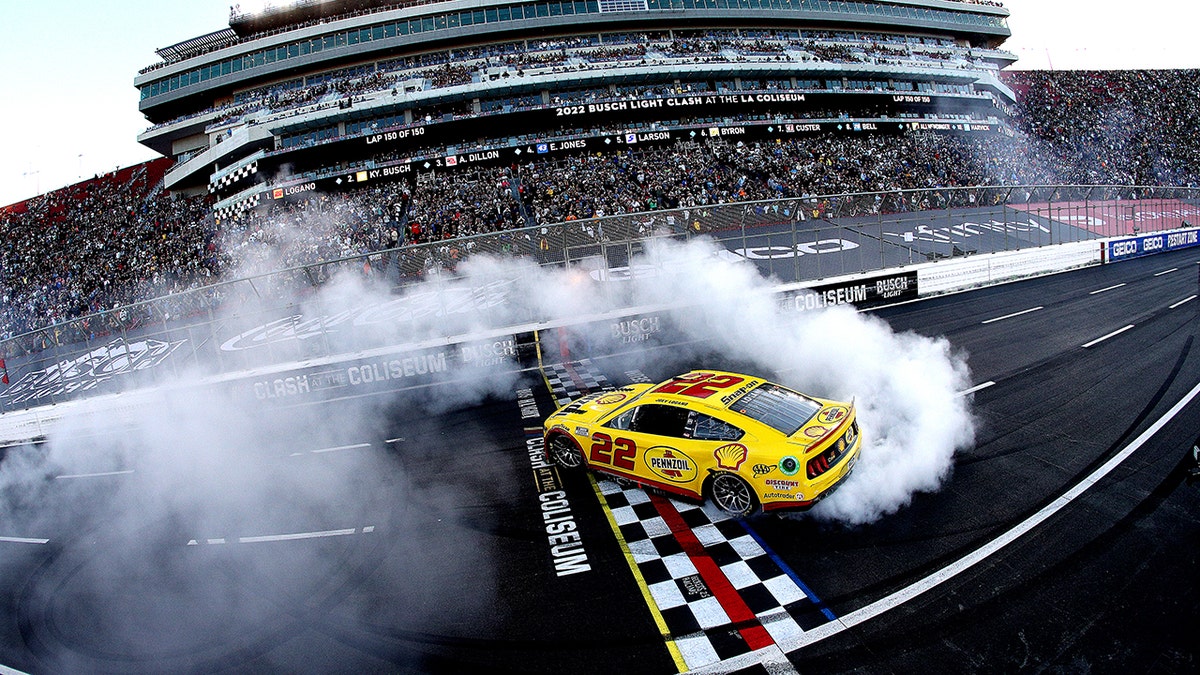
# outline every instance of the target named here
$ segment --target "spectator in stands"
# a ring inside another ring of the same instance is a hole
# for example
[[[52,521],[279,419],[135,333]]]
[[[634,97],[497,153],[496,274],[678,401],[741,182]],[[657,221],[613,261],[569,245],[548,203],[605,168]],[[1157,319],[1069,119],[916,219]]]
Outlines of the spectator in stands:
[[[344,258],[402,248],[388,259],[413,268],[405,247],[534,225],[579,221],[579,231],[594,239],[603,239],[603,225],[589,220],[608,215],[779,198],[805,198],[817,218],[832,209],[860,213],[971,205],[972,193],[939,194],[935,188],[977,185],[1089,183],[1197,185],[1200,162],[1200,80],[1194,71],[1116,71],[1099,73],[1039,72],[1005,74],[1019,98],[1013,114],[1014,137],[1001,134],[950,135],[911,131],[897,134],[829,133],[803,137],[730,142],[719,138],[528,161],[516,167],[461,166],[418,181],[386,184],[271,203],[225,223],[213,220],[208,199],[165,195],[157,191],[158,179],[143,166],[100,177],[0,210],[0,284],[5,308],[0,326],[4,338],[46,328],[27,344],[41,349],[57,340],[90,338],[146,318],[145,310],[114,308],[240,275]],[[213,307],[238,291],[220,288],[171,302],[172,317]],[[452,265],[473,251],[472,243],[447,243],[421,253],[423,265]],[[533,234],[506,240],[514,254],[546,251]],[[418,64],[457,77],[462,74],[447,62]],[[935,187],[914,203],[901,190]],[[104,316],[63,328],[68,319],[99,312]],[[876,194],[837,200],[815,196],[857,192]],[[645,44],[610,48],[637,57]],[[550,44],[550,51],[595,46],[585,42],[573,45]],[[363,80],[373,87],[387,80],[372,74]],[[624,95],[662,95],[653,88]],[[594,130],[613,134],[621,124]],[[427,155],[444,154],[444,149],[429,148]]]

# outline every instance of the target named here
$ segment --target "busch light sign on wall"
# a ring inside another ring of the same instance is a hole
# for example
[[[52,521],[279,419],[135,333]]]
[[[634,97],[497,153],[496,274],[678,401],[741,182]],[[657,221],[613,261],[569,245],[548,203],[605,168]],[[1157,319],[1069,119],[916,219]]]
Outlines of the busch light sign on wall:
[[[1109,262],[1117,261],[1151,254],[1197,246],[1200,242],[1200,229],[1189,229],[1111,240],[1106,245],[1106,255]]]

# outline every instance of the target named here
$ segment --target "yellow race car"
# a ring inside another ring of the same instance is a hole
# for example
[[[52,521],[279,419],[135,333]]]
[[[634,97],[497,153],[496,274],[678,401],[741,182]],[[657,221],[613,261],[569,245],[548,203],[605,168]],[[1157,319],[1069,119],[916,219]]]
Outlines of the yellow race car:
[[[560,408],[543,423],[547,457],[566,470],[586,467],[694,500],[711,499],[717,507],[738,517],[761,511],[805,510],[830,493],[847,478],[859,456],[861,445],[854,404],[812,398],[754,376],[726,372],[697,370],[656,384],[638,384],[585,396]]]

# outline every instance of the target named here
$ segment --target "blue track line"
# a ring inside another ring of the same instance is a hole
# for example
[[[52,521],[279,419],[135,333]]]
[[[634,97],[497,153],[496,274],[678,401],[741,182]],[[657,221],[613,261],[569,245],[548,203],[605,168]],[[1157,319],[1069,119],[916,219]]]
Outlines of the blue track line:
[[[738,519],[738,522],[780,568],[808,597],[827,619],[834,621],[838,618],[780,557],[749,524],[746,520]]]

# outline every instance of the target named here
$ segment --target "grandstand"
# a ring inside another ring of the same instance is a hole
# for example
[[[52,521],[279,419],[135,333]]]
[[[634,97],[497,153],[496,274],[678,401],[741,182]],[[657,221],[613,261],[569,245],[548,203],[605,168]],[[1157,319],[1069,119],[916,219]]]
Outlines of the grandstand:
[[[335,275],[350,274],[392,288],[451,269],[475,254],[526,255],[542,264],[575,263],[608,246],[616,269],[629,262],[621,244],[664,232],[718,235],[795,217],[817,229],[842,227],[837,218],[866,218],[879,232],[890,214],[1008,204],[1016,215],[1038,202],[1194,198],[1139,186],[1200,186],[1200,81],[1195,71],[1003,72],[1014,57],[997,49],[1007,34],[1005,11],[990,3],[898,2],[893,7],[927,7],[923,22],[898,20],[885,3],[816,3],[824,11],[746,9],[735,23],[716,27],[718,12],[610,10],[545,27],[488,39],[487,25],[450,33],[458,42],[419,42],[440,28],[401,31],[398,17],[452,4],[396,5],[308,1],[252,14],[235,8],[230,28],[161,50],[163,60],[137,78],[148,90],[141,105],[155,125],[140,137],[170,157],[113,172],[0,209],[1,357],[27,370],[65,350],[159,327],[209,321],[222,307],[294,302]],[[309,40],[303,67],[251,66],[265,45],[386,21],[381,39],[360,31],[353,51]],[[976,250],[952,245],[945,251],[902,251],[903,257],[966,255]],[[825,263],[788,272],[804,279],[826,278],[832,271]],[[245,56],[235,75],[214,75],[238,52]],[[947,25],[945,11],[964,15]],[[188,85],[170,85],[186,71]]]
[[[140,109],[152,124],[139,141],[177,163],[164,178],[167,190],[213,194],[216,217],[225,220],[273,202],[386,182],[414,183],[421,174],[476,171],[539,160],[677,144],[785,140],[820,134],[894,134],[921,128],[950,133],[994,134],[1008,130],[1014,94],[997,74],[1016,57],[999,48],[1008,36],[1007,10],[995,3],[930,0],[739,0],[593,0],[541,2],[373,2],[366,0],[304,0],[253,11],[234,5],[228,27],[157,51],[163,60],[144,69],[134,80],[141,93]],[[515,190],[511,200],[500,195],[497,210],[529,216]]]
[[[987,2],[796,2],[768,9],[685,6],[667,13],[658,3],[634,10],[582,3],[564,20],[565,4],[515,21],[511,5],[484,10],[481,22],[454,3],[396,5],[307,0],[254,13],[235,7],[229,28],[160,50],[163,60],[141,73],[142,109],[154,124],[140,139],[168,156],[0,209],[0,275],[4,304],[0,337],[37,333],[29,344],[56,344],[64,323],[156,298],[240,277],[352,258],[393,284],[470,253],[472,242],[447,244],[445,255],[417,245],[495,233],[497,252],[531,246],[538,236],[505,231],[599,217],[818,195],[872,193],[873,213],[910,208],[896,191],[936,191],[916,208],[938,208],[941,188],[1034,184],[1198,185],[1200,81],[1193,71],[1001,72],[1015,57],[998,49],[1007,35],[1006,10]],[[413,18],[458,8],[457,24]],[[207,300],[185,311],[207,311]]]

